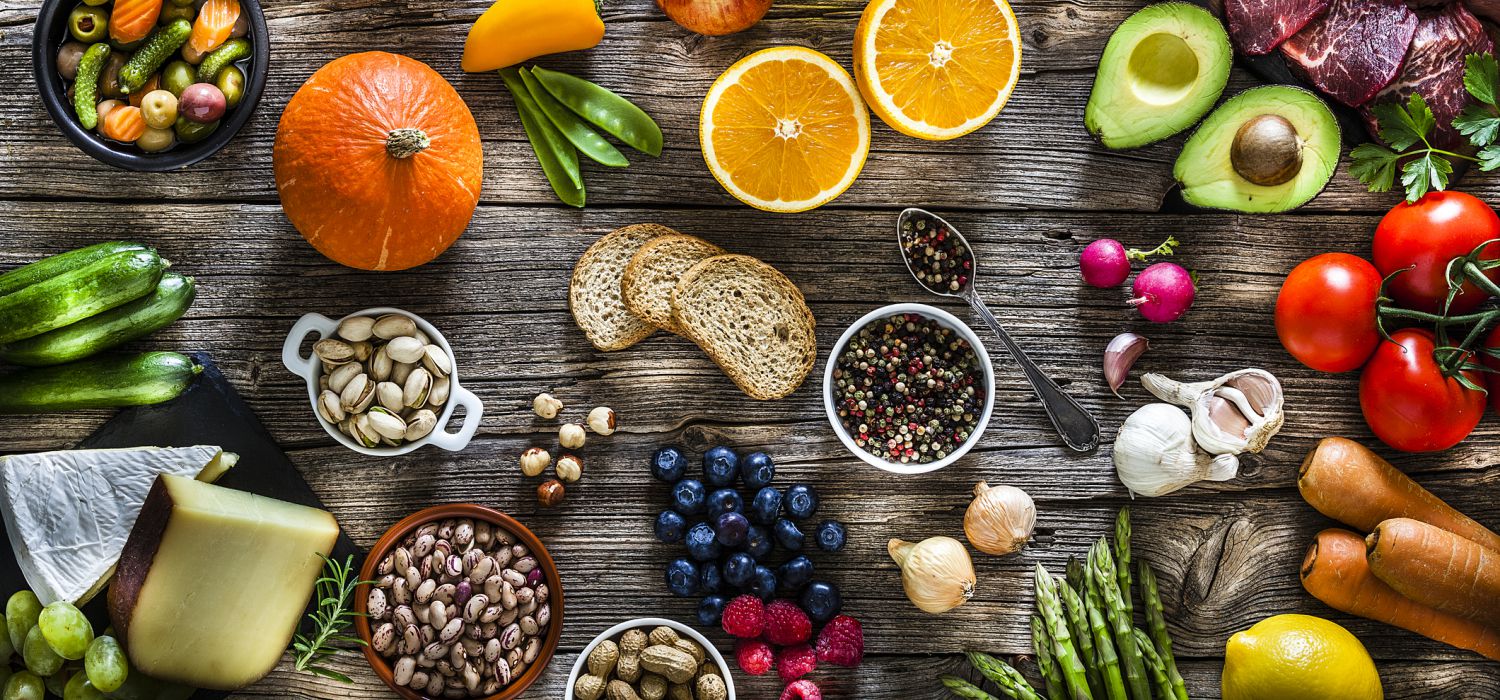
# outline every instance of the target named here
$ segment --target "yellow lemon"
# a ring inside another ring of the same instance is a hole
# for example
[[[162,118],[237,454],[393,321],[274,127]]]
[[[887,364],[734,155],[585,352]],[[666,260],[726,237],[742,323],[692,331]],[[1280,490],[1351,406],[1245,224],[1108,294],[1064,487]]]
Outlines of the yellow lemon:
[[[1226,647],[1226,657],[1221,682],[1223,700],[1382,700],[1383,692],[1379,676],[1373,661],[1359,640],[1339,624],[1317,617],[1293,614],[1270,617],[1231,637]]]

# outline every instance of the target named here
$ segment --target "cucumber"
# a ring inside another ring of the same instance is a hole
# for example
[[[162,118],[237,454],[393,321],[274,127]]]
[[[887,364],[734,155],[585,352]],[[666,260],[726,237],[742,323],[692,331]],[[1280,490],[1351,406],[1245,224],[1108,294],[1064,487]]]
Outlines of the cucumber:
[[[81,58],[76,71],[74,89],[74,109],[81,125],[85,130],[94,130],[98,125],[98,116],[97,109],[99,85],[99,77],[111,52],[111,47],[105,43],[96,43],[89,47]]]
[[[0,348],[0,360],[23,366],[42,367],[75,361],[148,335],[169,325],[183,315],[195,298],[196,288],[192,279],[173,273],[165,273],[153,293],[100,314],[46,333]]]
[[[177,19],[157,29],[147,40],[146,44],[134,53],[120,71],[120,82],[123,92],[129,94],[142,88],[153,74],[189,39],[193,25],[184,19]]]
[[[0,298],[26,287],[73,270],[113,254],[128,251],[149,250],[146,246],[131,242],[113,241],[93,245],[48,257],[0,275]]]
[[[243,38],[235,38],[227,41],[221,46],[210,53],[203,59],[198,68],[196,74],[197,81],[203,83],[211,83],[215,82],[220,71],[234,62],[250,56],[252,52],[250,40]]]
[[[156,287],[168,263],[151,251],[128,251],[115,254],[0,298],[0,345],[5,345],[63,327],[147,295]]]
[[[203,368],[184,355],[170,352],[149,352],[141,354],[99,357],[54,367],[21,370],[0,376],[0,414],[24,414],[56,412],[92,408],[106,408],[157,404],[176,398],[187,389]]]

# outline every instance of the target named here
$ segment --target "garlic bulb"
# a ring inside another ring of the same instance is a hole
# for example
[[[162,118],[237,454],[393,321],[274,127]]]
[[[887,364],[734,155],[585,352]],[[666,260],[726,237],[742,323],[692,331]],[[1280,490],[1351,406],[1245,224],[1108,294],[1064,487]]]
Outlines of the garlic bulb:
[[[1036,518],[1035,505],[1030,496],[1020,489],[1005,485],[991,487],[981,480],[974,488],[975,497],[967,509],[964,520],[964,529],[969,542],[980,551],[994,555],[1005,555],[1019,551],[1032,536]]]
[[[1283,391],[1277,379],[1265,370],[1250,368],[1229,373],[1210,381],[1183,384],[1159,374],[1145,374],[1141,383],[1158,398],[1188,408],[1192,413],[1192,430],[1200,448],[1212,454],[1237,455],[1246,452],[1259,453],[1283,425]]]
[[[1165,495],[1201,480],[1224,481],[1237,475],[1239,465],[1238,458],[1232,455],[1213,456],[1198,450],[1193,437],[1192,422],[1182,410],[1169,404],[1157,403],[1144,406],[1128,417],[1120,429],[1113,447],[1113,460],[1120,480],[1132,493],[1151,497]]]
[[[952,538],[939,536],[926,539],[918,544],[892,538],[888,544],[889,555],[902,569],[902,581],[907,597],[921,610],[934,614],[946,612],[968,601],[973,595],[976,579],[971,560],[963,544]]]

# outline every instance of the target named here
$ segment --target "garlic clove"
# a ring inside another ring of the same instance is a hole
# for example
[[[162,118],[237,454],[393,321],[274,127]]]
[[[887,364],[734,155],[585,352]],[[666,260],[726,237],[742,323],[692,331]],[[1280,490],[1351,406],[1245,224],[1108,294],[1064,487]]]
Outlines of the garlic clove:
[[[1239,459],[1229,454],[1211,455],[1199,450],[1194,438],[1193,421],[1178,407],[1163,403],[1145,405],[1136,411],[1122,424],[1113,446],[1112,457],[1119,479],[1133,494],[1151,497],[1166,495],[1202,480],[1224,481],[1237,476]]]
[[[1138,358],[1149,348],[1149,341],[1143,336],[1128,332],[1116,336],[1108,345],[1104,353],[1103,370],[1108,385],[1117,398],[1129,372]]]
[[[1191,409],[1193,435],[1202,449],[1213,454],[1259,453],[1280,429],[1284,421],[1282,388],[1274,376],[1261,369],[1249,368],[1229,373],[1210,381],[1191,383],[1178,382],[1159,374],[1148,374],[1142,377],[1142,384],[1156,397]]]

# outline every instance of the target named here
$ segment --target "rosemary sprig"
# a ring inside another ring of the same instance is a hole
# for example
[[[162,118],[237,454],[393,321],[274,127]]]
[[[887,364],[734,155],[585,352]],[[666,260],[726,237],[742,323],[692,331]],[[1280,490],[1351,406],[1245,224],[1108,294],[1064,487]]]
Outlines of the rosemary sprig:
[[[325,566],[324,575],[316,581],[316,609],[306,616],[311,623],[312,634],[297,633],[292,642],[296,669],[348,684],[353,682],[351,678],[326,666],[325,662],[335,656],[341,649],[340,645],[366,645],[363,640],[346,632],[360,614],[350,609],[355,589],[360,585],[372,582],[356,580],[352,555],[342,564],[323,555]]]

